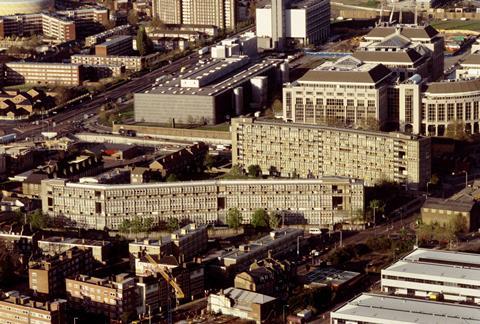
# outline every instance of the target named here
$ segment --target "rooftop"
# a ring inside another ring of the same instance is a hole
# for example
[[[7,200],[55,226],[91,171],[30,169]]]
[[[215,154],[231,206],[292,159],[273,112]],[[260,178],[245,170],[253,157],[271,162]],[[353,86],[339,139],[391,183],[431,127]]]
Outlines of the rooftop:
[[[331,313],[331,318],[378,323],[438,323],[453,324],[480,323],[480,308],[472,306],[429,301],[417,299],[412,299],[385,295],[369,294],[364,293]]]
[[[124,35],[117,35],[119,36],[114,36],[110,38],[106,41],[100,44],[95,45],[97,46],[110,46],[118,43],[121,42],[129,40],[132,40],[132,36]]]
[[[388,77],[392,73],[388,68],[381,64],[375,63],[365,63],[359,59],[351,56],[347,56],[338,60],[335,62],[326,62],[308,72],[298,80],[299,83],[306,82],[323,82],[346,83],[359,83],[376,84]]]
[[[56,236],[52,236],[54,237],[49,237],[40,239],[39,242],[43,242],[53,244],[61,244],[77,246],[98,247],[108,245],[112,244],[111,243],[107,241],[93,240],[87,239],[71,238],[67,238]]]
[[[242,119],[242,122],[246,123],[250,123],[266,125],[280,125],[286,127],[298,128],[317,129],[328,131],[337,132],[354,133],[363,135],[368,136],[385,137],[396,138],[404,140],[417,140],[423,137],[414,134],[410,134],[397,132],[386,132],[366,130],[349,128],[320,125],[308,124],[294,123],[284,122],[283,120],[267,118],[260,118],[256,119],[252,118],[235,118],[231,120]],[[332,177],[324,177],[324,179],[330,178]],[[338,178],[337,176],[332,178]]]
[[[394,33],[398,33],[408,38],[413,39],[430,39],[437,35],[438,31],[430,25],[425,26],[411,25],[399,25],[393,26],[379,26],[372,29],[365,37],[366,39],[371,38],[384,38]]]
[[[475,204],[474,200],[470,201],[459,201],[447,199],[435,198],[428,198],[423,205],[422,208],[426,208],[444,210],[448,210],[462,212],[470,212]]]
[[[382,271],[382,272],[395,273],[401,276],[409,275],[419,279],[430,279],[434,277],[439,277],[452,280],[459,283],[471,284],[473,283],[478,284],[480,277],[480,255],[476,254],[434,250],[422,249],[417,249],[402,259]]]
[[[284,61],[277,59],[265,59],[256,63],[248,62],[248,58],[238,59],[240,58],[231,58],[224,59],[210,59],[202,60],[203,63],[198,63],[177,77],[154,83],[151,89],[144,92],[149,94],[182,95],[197,95],[210,96],[219,94],[228,89],[234,88],[239,84],[259,75],[270,69],[273,66]]]
[[[265,304],[276,300],[276,298],[261,294],[241,289],[231,287],[224,290],[223,293],[226,296],[234,300],[236,304],[242,304],[244,305],[248,303],[257,304]]]
[[[395,63],[408,63],[412,64],[423,59],[423,56],[414,49],[410,48],[406,50],[396,51],[357,51],[352,54],[355,58],[359,59],[365,62],[374,62]]]
[[[456,80],[450,81],[436,82],[428,83],[425,92],[432,94],[441,94],[458,93],[462,93],[476,91],[480,91],[480,79],[473,79],[471,80]]]

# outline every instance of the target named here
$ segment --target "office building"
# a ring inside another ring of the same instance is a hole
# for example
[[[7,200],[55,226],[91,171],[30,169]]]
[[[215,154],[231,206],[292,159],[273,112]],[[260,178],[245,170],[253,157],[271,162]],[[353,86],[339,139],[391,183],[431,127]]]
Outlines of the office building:
[[[258,54],[257,43],[257,39],[256,35],[252,32],[248,32],[237,37],[234,37],[225,39],[210,48],[211,56],[213,58],[225,58],[238,55],[245,55],[250,57],[254,57]]]
[[[21,295],[16,291],[11,291],[0,296],[0,323],[31,324],[29,323],[44,324],[51,324],[66,323],[66,300],[56,300],[45,302],[41,302],[33,300],[29,296]]]
[[[480,323],[480,308],[458,304],[449,304],[419,299],[403,298],[386,295],[364,293],[336,309],[330,313],[332,324],[338,324],[349,323],[353,324],[368,323],[397,323],[399,324],[422,323],[455,324],[470,323]]]
[[[247,270],[253,261],[262,259],[268,257],[277,258],[280,256],[285,256],[298,250],[299,243],[303,236],[303,229],[287,228],[282,228],[271,231],[268,235],[247,244],[243,244],[231,251],[224,254],[219,258],[222,265],[233,272],[239,272]]]
[[[449,251],[422,249],[417,249],[412,252],[387,268],[381,271],[381,283],[382,291],[391,294],[423,298],[428,298],[453,302],[461,302],[473,304],[480,304],[480,263],[480,257],[478,254]]]
[[[92,6],[83,8],[69,10],[57,11],[57,14],[61,15],[65,17],[70,20],[75,22],[76,32],[77,36],[82,38],[104,31],[106,26],[108,26],[109,22],[109,10],[105,8]]]
[[[136,287],[137,305],[136,309],[138,314],[155,314],[159,312],[161,307],[168,307],[167,289],[171,289],[164,279],[158,273],[155,275],[151,275],[147,277],[144,276],[136,277]]]
[[[65,278],[81,274],[90,274],[94,266],[94,261],[91,250],[82,250],[77,248],[73,248],[61,254],[52,257],[48,256],[44,257],[38,261],[32,261],[29,265],[29,287],[34,293],[48,296],[50,297],[61,296],[65,293]]]
[[[0,0],[0,16],[5,16],[19,14],[28,14],[39,13],[50,8],[54,5],[54,1],[50,0],[21,0],[17,1],[7,0]]]
[[[81,65],[77,64],[59,63],[23,62],[11,62],[5,64],[6,75],[5,76],[7,84],[33,84],[52,85],[75,86],[81,85],[83,80],[83,71]]]
[[[130,35],[132,31],[132,29],[130,25],[120,25],[122,26],[117,26],[111,29],[89,36],[85,38],[85,46],[87,47],[91,47],[104,42],[108,39],[113,37],[116,36],[126,35]]]
[[[256,31],[259,42],[259,47],[266,49],[276,48],[281,49],[285,46],[298,45],[302,46],[317,45],[328,40],[330,33],[330,1],[326,0],[322,0],[318,1],[310,0],[290,1],[286,0],[272,0],[270,4],[265,5],[256,9]]]
[[[247,168],[251,165],[259,165],[263,174],[269,174],[273,170],[278,174],[285,177],[298,176],[302,178],[312,178],[329,175],[348,177],[364,180],[366,186],[372,186],[383,181],[389,181],[404,184],[410,187],[423,188],[430,179],[431,173],[431,139],[399,133],[376,132],[349,128],[338,128],[326,126],[279,122],[274,120],[267,120],[248,118],[237,118],[232,120],[231,130],[232,136],[232,163]]]
[[[391,82],[391,71],[381,64],[373,63],[365,63],[352,57],[346,57],[334,62],[325,62],[316,68],[309,71],[302,77],[295,82],[286,84],[283,89],[283,120],[298,123],[336,125],[353,125],[369,129],[379,129],[387,122],[388,88]]]
[[[429,25],[413,25],[397,24],[395,25],[380,25],[375,27],[365,36],[360,44],[359,48],[354,55],[358,55],[358,58],[367,60],[369,57],[377,63],[381,58],[385,60],[380,62],[393,69],[402,79],[406,79],[414,74],[423,73],[423,67],[416,71],[415,68],[419,68],[422,65],[420,61],[416,61],[415,57],[422,56],[427,62],[429,76],[431,81],[435,81],[443,78],[444,64],[444,38],[436,29]],[[394,57],[400,60],[402,56],[404,60],[411,61],[400,64],[395,63]],[[367,54],[362,52],[380,52],[378,59],[369,55],[375,54]],[[417,53],[413,52],[407,49],[414,49]],[[411,58],[405,59],[407,54]],[[386,58],[390,55],[391,59]],[[391,52],[388,54],[383,52]]]
[[[223,59],[205,59],[177,77],[154,83],[152,88],[141,93],[135,93],[135,122],[191,124],[198,123],[218,124],[227,120],[227,116],[233,116],[256,111],[266,106],[268,97],[276,89],[280,88],[282,82],[287,77],[281,74],[287,64],[283,60],[273,59],[266,59],[258,63],[251,63],[247,56],[236,56]]]
[[[144,56],[117,56],[111,55],[107,56],[89,55],[76,54],[71,56],[71,63],[76,64],[88,65],[95,66],[112,66],[116,67],[120,66],[124,66],[128,72],[135,72],[142,71],[143,69],[157,65],[161,61],[160,57],[161,57],[160,53],[155,53]]]
[[[410,132],[416,134],[422,134],[430,136],[451,136],[456,134],[459,130],[467,134],[476,134],[480,133],[480,119],[479,115],[480,95],[480,79],[475,79],[435,82],[427,83],[416,76],[413,77],[397,86],[399,90],[398,94],[399,98],[399,123],[401,131]]]
[[[242,319],[249,320],[259,324],[265,322],[275,307],[276,303],[276,298],[261,294],[231,287],[221,291],[217,294],[210,294],[208,297],[208,304],[207,308],[210,312],[238,317]]]
[[[135,258],[139,258],[144,253],[157,257],[159,259],[166,256],[172,255],[180,262],[193,260],[192,259],[206,250],[208,241],[207,229],[206,226],[198,226],[194,224],[189,224],[174,232],[169,236],[165,236],[158,240],[147,240],[129,243],[129,254]]]
[[[73,225],[88,228],[105,229],[117,229],[124,220],[139,216],[143,218],[153,218],[155,224],[161,221],[167,221],[171,218],[187,219],[196,224],[225,223],[226,212],[231,208],[237,208],[241,211],[244,223],[249,223],[251,215],[259,208],[277,212],[283,215],[286,223],[302,223],[322,225],[329,227],[336,223],[353,222],[352,218],[364,209],[364,189],[362,181],[337,177],[326,177],[321,179],[251,180],[220,180],[167,183],[153,183],[137,185],[113,185],[72,183],[61,179],[42,180],[42,211],[50,216],[65,219]]]
[[[133,50],[133,40],[132,36],[124,35],[115,36],[102,43],[95,46],[95,56],[127,56],[131,54]]]
[[[93,240],[85,239],[69,238],[54,236],[50,237],[44,238],[38,240],[37,244],[39,249],[42,251],[43,255],[47,255],[54,256],[65,252],[70,249],[75,247],[81,250],[91,250],[92,252],[93,259],[101,263],[105,263],[109,259],[112,246],[112,242],[106,241]]]
[[[135,279],[127,274],[118,274],[111,281],[107,278],[98,278],[81,275],[76,276],[74,279],[66,279],[66,287],[68,302],[69,306],[75,309],[83,309],[90,313],[105,315],[112,321],[121,319],[125,314],[129,314],[133,311],[136,311],[136,288]]]
[[[234,30],[236,27],[236,8],[234,0],[153,0],[153,15],[160,18],[165,24],[187,24],[212,25],[221,29]]]

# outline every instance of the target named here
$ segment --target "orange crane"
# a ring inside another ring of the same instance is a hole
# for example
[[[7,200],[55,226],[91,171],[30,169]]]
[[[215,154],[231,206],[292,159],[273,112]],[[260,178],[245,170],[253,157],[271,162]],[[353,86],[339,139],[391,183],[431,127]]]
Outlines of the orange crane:
[[[184,292],[182,290],[175,280],[168,268],[161,267],[150,255],[145,253],[145,257],[149,263],[155,266],[155,270],[163,277],[167,284],[167,302],[168,307],[167,312],[168,324],[172,324],[172,315],[170,295],[170,289],[168,289],[168,284],[173,288],[176,298],[177,299],[181,299],[185,298]]]

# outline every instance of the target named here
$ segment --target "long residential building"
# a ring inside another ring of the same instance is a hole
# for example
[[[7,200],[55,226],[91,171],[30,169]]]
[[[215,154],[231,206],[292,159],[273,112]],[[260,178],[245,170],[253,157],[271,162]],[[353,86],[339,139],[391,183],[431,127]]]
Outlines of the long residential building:
[[[285,177],[298,176],[302,178],[312,178],[324,176],[337,176],[350,177],[364,180],[366,186],[372,186],[383,181],[390,181],[408,185],[410,187],[423,188],[430,179],[431,171],[431,138],[421,137],[399,133],[392,133],[368,131],[348,128],[338,128],[326,126],[279,122],[274,120],[265,120],[250,118],[234,118],[231,126],[232,142],[232,163],[247,168],[251,165],[259,165],[264,174],[278,174]]]
[[[13,324],[28,324],[32,323],[39,324],[51,324],[66,323],[66,309],[67,304],[66,300],[57,300],[46,302],[33,301],[29,296],[21,295],[16,291],[12,291],[4,294],[0,297],[0,323]]]
[[[11,62],[6,64],[5,65],[5,80],[7,84],[34,84],[53,85],[76,86],[81,85],[83,80],[82,66],[78,64],[58,63],[28,62]]]
[[[414,297],[440,299],[453,302],[463,302],[473,304],[480,305],[480,257],[478,254],[436,250],[422,249],[416,249],[401,260],[381,271],[381,281],[382,291],[392,294]]]
[[[71,56],[71,63],[75,64],[79,64],[97,66],[124,66],[127,71],[136,72],[140,71],[144,69],[155,65],[159,63],[161,55],[158,53],[148,55],[144,56],[123,56],[111,55],[107,56],[97,55],[85,55],[79,54]]]
[[[128,25],[123,25],[115,27],[111,29],[89,36],[85,38],[85,46],[87,47],[91,47],[103,42],[107,41],[107,39],[112,37],[115,36],[126,35],[130,35],[132,31],[132,27],[131,26],[127,24]]]
[[[379,324],[390,323],[401,324],[424,323],[451,324],[462,324],[467,323],[476,324],[480,323],[480,308],[466,305],[456,304],[450,304],[425,300],[376,294],[368,294],[364,293],[345,304],[339,307],[330,313],[331,319],[331,324]]]
[[[325,177],[320,179],[252,180],[233,180],[201,181],[170,183],[154,183],[135,185],[115,185],[71,183],[63,179],[42,180],[42,210],[52,217],[60,217],[68,219],[75,226],[100,229],[117,229],[124,220],[139,216],[143,218],[153,218],[155,224],[173,218],[183,219],[187,218],[196,224],[225,223],[226,212],[231,208],[237,208],[242,212],[244,223],[249,223],[251,216],[256,209],[264,209],[284,214],[286,223],[303,223],[330,226],[336,223],[350,222],[354,216],[364,209],[364,187],[362,181],[338,177]]]
[[[41,13],[0,16],[0,39],[5,37],[14,35],[19,36],[37,34],[42,34],[47,37],[56,39],[63,42],[76,40],[77,37],[89,35],[104,30],[105,26],[108,22],[108,10],[103,8],[92,8],[58,11],[55,13],[49,13],[45,12]]]
[[[153,15],[160,18],[165,24],[189,24],[212,25],[222,29],[234,30],[236,27],[236,6],[234,0],[153,0]]]

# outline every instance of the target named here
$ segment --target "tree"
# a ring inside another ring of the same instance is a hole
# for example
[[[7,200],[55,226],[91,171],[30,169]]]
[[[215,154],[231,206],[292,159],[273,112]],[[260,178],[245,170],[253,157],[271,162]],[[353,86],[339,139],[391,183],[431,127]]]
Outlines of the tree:
[[[74,92],[72,89],[60,86],[54,88],[53,91],[55,94],[55,103],[56,105],[60,105],[65,103],[74,97]]]
[[[171,173],[173,174],[169,174],[166,179],[166,182],[176,182],[178,181],[178,177],[175,174]]]
[[[263,209],[257,209],[253,214],[251,220],[251,224],[254,228],[263,227],[265,227],[264,228],[268,226],[268,216],[267,212]]]
[[[462,214],[458,214],[450,221],[449,226],[455,235],[460,235],[458,234],[465,233],[468,229],[467,222],[466,218],[461,215]]]
[[[161,30],[165,28],[165,24],[163,22],[159,17],[155,16],[151,21],[149,25],[152,29],[157,30],[155,29]]]
[[[242,217],[240,212],[237,208],[233,207],[228,210],[226,217],[226,221],[227,225],[231,228],[236,229],[240,227],[242,223]]]
[[[279,99],[275,99],[272,104],[272,110],[274,113],[275,114],[279,114],[283,113],[283,107],[282,103]]]
[[[373,222],[376,223],[377,218],[378,220],[378,215],[384,212],[385,205],[383,201],[376,199],[370,201],[369,206],[373,213]]]
[[[169,218],[169,219],[167,223],[167,227],[168,231],[173,232],[179,229],[179,220],[176,218]]]
[[[39,208],[32,213],[27,216],[28,223],[29,223],[33,230],[34,229],[43,229],[47,227],[49,223],[49,219],[47,215],[43,214],[43,213]]]
[[[215,161],[215,159],[212,155],[208,154],[206,154],[203,165],[205,165],[203,166],[209,170],[211,170],[214,165]]]
[[[127,20],[127,21],[130,25],[135,26],[138,24],[139,20],[137,11],[133,9],[132,9],[128,11]]]
[[[248,168],[248,175],[251,177],[259,177],[261,174],[261,169],[259,165],[250,165]]]
[[[136,39],[136,43],[137,49],[140,55],[143,56],[149,54],[152,50],[153,46],[151,41],[147,35],[144,26],[141,26],[138,31]]]
[[[277,212],[271,212],[268,219],[268,224],[271,229],[275,229],[279,227],[280,227],[281,217]]]
[[[465,123],[461,120],[454,120],[454,121],[448,124],[446,128],[445,135],[447,137],[457,140],[465,140],[469,138],[469,137],[465,130]]]
[[[231,169],[230,170],[225,176],[224,178],[227,179],[238,179],[245,178],[245,176],[244,171],[242,167],[238,165],[232,165]]]

